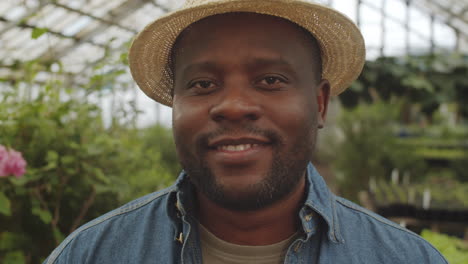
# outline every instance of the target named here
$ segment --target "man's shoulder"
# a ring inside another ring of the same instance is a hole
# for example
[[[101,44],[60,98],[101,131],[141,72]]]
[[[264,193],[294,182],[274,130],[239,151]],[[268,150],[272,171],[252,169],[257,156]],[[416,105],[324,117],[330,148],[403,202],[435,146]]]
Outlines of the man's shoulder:
[[[126,240],[137,239],[141,239],[142,236],[149,231],[164,236],[163,232],[154,229],[166,229],[168,220],[166,207],[169,194],[176,191],[176,187],[172,186],[165,189],[143,196],[105,214],[85,224],[72,233],[55,249],[44,263],[57,263],[56,260],[62,255],[69,255],[64,258],[74,258],[78,255],[83,256],[96,253],[91,251],[95,249],[98,244],[101,247],[110,247],[106,249],[109,252],[116,250],[124,244]]]
[[[341,197],[336,197],[336,204],[337,216],[340,227],[340,231],[344,239],[344,244],[352,247],[366,248],[369,250],[375,249],[376,254],[388,252],[392,259],[405,259],[409,263],[413,260],[423,261],[420,263],[448,263],[444,258],[441,253],[428,242],[418,235],[407,229],[375,213]],[[427,260],[426,262],[421,260]]]

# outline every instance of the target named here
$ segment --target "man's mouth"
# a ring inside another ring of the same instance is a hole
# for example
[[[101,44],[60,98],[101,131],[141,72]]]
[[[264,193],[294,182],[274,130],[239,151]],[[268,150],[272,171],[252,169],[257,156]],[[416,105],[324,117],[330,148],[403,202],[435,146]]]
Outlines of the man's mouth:
[[[258,161],[270,156],[271,146],[271,141],[265,138],[260,137],[249,137],[245,136],[237,138],[227,137],[221,137],[209,142],[208,145],[209,152],[208,153],[208,159],[224,166],[243,166],[247,164],[252,164],[252,162]]]
[[[225,166],[230,167],[234,166],[238,168],[245,168],[245,166],[262,163],[271,159],[279,141],[277,136],[273,133],[262,132],[254,131],[257,133],[243,133],[233,134],[228,132],[222,133],[217,133],[200,141],[202,149],[203,149],[205,153],[201,152],[204,157],[206,153],[206,161],[214,166]]]
[[[208,147],[213,150],[217,150],[233,152],[245,151],[250,149],[255,148],[261,145],[267,145],[271,143],[267,138],[259,137],[243,136],[245,137],[239,137],[235,138],[231,137],[220,137],[209,142],[208,143]]]
[[[229,145],[221,145],[216,147],[217,150],[228,151],[232,152],[236,152],[248,150],[256,147],[260,145],[255,143],[253,144],[247,144]]]

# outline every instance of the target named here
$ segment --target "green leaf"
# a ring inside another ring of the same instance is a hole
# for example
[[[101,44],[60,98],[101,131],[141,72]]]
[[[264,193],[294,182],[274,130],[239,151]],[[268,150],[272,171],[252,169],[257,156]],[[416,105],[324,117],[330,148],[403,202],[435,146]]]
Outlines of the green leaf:
[[[15,249],[20,248],[29,243],[27,238],[23,235],[18,233],[8,232],[2,232],[4,233],[0,233],[0,252],[4,251],[3,252]]]
[[[5,215],[10,216],[11,214],[10,201],[3,192],[0,192],[0,213]]]
[[[52,218],[52,216],[49,211],[43,210],[38,207],[33,207],[32,211],[32,215],[33,214],[37,216],[41,219],[43,223],[48,224],[51,222]]]
[[[52,90],[53,86],[50,84],[46,84],[44,87],[44,91],[49,92]]]
[[[26,260],[24,255],[23,252],[19,251],[14,251],[6,254],[4,258],[2,263],[7,264],[22,264],[26,263]]]
[[[101,182],[105,184],[110,184],[111,182],[111,180],[103,173],[102,169],[98,168],[95,168],[94,170],[96,179]]]
[[[65,237],[62,233],[58,228],[54,227],[53,229],[53,233],[55,240],[60,242],[64,240],[65,238]]]
[[[48,170],[56,168],[57,166],[58,161],[59,157],[58,153],[52,150],[49,150],[47,153],[46,159],[48,163],[44,168],[44,170]]]
[[[57,161],[59,156],[58,153],[52,150],[49,150],[47,153],[47,161],[51,162],[55,162]]]
[[[76,158],[74,156],[68,155],[66,155],[62,157],[61,160],[64,165],[69,165],[75,162]]]
[[[11,177],[9,180],[16,188],[24,186],[26,184],[31,181],[32,178],[30,174],[33,170],[29,170],[28,168],[28,173],[22,177],[19,178],[15,177]]]
[[[34,28],[31,34],[31,38],[33,39],[37,39],[41,36],[47,32],[48,32],[48,29],[46,28]]]
[[[356,81],[351,84],[350,89],[356,92],[360,92],[359,93],[364,91],[365,89],[364,84],[363,86],[362,82]]]
[[[126,53],[122,53],[120,56],[120,60],[124,65],[128,65],[128,53],[124,52]]]
[[[456,264],[462,264],[467,263],[468,259],[468,246],[460,239],[443,234],[438,233],[427,230],[422,230],[421,236],[427,240],[437,248],[447,259],[449,263]]]

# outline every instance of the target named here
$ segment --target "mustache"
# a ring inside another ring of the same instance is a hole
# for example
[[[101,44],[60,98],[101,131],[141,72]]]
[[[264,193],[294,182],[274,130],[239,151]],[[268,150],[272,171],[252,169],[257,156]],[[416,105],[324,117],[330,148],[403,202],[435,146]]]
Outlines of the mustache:
[[[228,136],[249,135],[259,136],[269,139],[271,146],[279,146],[283,144],[283,138],[276,132],[272,130],[268,129],[262,129],[254,125],[250,124],[241,127],[231,128],[224,126],[217,129],[213,131],[201,134],[196,139],[195,143],[197,147],[198,152],[201,153],[207,150],[208,148],[209,141],[221,136]]]

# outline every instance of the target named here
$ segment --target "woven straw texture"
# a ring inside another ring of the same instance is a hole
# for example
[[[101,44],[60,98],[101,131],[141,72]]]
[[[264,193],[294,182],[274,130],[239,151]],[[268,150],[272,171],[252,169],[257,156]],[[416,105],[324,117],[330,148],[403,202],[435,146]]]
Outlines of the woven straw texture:
[[[178,35],[189,25],[199,20],[213,15],[232,12],[251,12],[281,17],[299,25],[311,32],[318,42],[321,50],[323,72],[321,77],[330,81],[332,95],[337,95],[346,89],[361,73],[365,60],[365,47],[363,38],[359,30],[353,22],[344,15],[330,8],[317,4],[294,0],[187,0],[184,6],[178,11],[170,13],[148,25],[134,40],[130,49],[129,60],[131,73],[140,88],[150,97],[158,102],[168,106],[172,106],[172,75],[169,65],[171,49]]]

